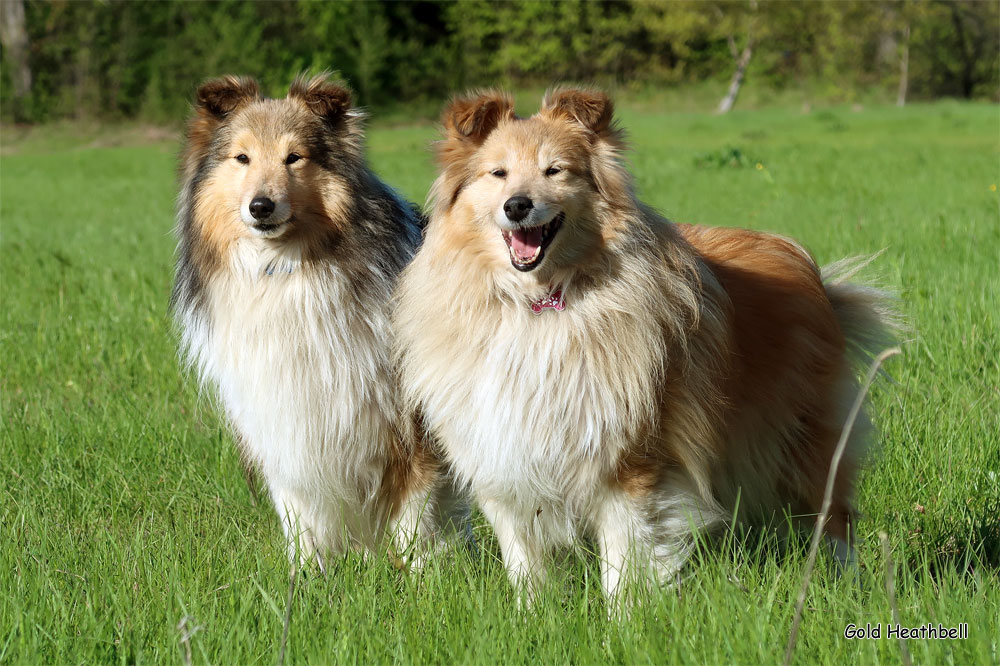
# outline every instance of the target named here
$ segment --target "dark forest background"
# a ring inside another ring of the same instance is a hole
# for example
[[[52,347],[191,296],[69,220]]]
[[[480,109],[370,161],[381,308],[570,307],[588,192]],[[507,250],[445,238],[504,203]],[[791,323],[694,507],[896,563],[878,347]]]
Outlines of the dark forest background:
[[[778,90],[808,85],[824,101],[849,101],[865,90],[899,102],[942,97],[998,99],[1000,39],[1000,2],[968,0],[835,1],[781,2],[762,0],[683,2],[619,1],[503,2],[484,0],[457,2],[311,2],[292,0],[260,2],[184,2],[3,0],[2,120],[37,123],[62,118],[170,122],[184,115],[192,91],[201,79],[225,73],[255,74],[271,94],[280,94],[297,71],[337,70],[354,87],[360,103],[377,108],[446,97],[453,92],[477,85],[501,85],[516,88],[568,81],[641,89],[717,80],[719,95],[733,103],[743,79]]]

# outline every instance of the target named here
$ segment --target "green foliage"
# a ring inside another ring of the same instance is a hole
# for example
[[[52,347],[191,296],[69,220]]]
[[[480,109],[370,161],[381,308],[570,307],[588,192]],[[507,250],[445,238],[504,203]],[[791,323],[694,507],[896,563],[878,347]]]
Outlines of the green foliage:
[[[729,145],[717,150],[713,150],[698,156],[693,161],[694,166],[701,169],[738,168],[745,168],[760,164],[759,160],[754,159],[750,157],[739,147]]]
[[[72,125],[43,128],[19,143],[6,133],[0,173],[0,217],[3,221],[0,330],[0,664],[185,663],[270,664],[277,660],[289,578],[280,528],[270,505],[252,503],[228,432],[193,378],[179,369],[175,335],[166,312],[172,274],[176,140],[115,147],[123,136],[73,136]],[[905,625],[969,623],[969,639],[909,641],[914,664],[996,664],[1000,598],[1000,296],[996,110],[992,105],[951,103],[800,113],[798,107],[714,116],[667,113],[647,102],[642,109],[623,103],[620,114],[636,148],[628,154],[642,199],[679,221],[766,229],[798,238],[822,263],[886,248],[872,268],[898,296],[911,327],[903,354],[888,364],[893,381],[877,384],[873,395],[880,450],[861,478],[858,582],[838,577],[822,558],[812,578],[794,664],[899,664],[895,640],[844,640],[847,623],[887,623],[892,616],[878,531],[891,541],[899,612]],[[560,562],[535,611],[519,613],[487,524],[477,518],[478,553],[440,554],[422,575],[401,576],[384,559],[332,561],[330,574],[300,576],[293,602],[286,663],[553,664],[777,663],[781,660],[806,557],[795,543],[784,552],[754,533],[701,554],[679,588],[666,586],[628,617],[608,622],[595,561],[584,550]],[[412,200],[423,201],[434,174],[427,147],[436,134],[430,126],[386,128],[376,124],[370,133],[370,154],[377,172]],[[701,155],[723,155],[733,146],[761,160],[765,168],[691,168]]]
[[[931,92],[958,97],[998,97],[997,71],[1000,48],[997,35],[1000,30],[1000,3],[974,0],[958,0],[953,2],[908,3],[904,6],[903,19],[912,25],[911,59],[914,50],[923,56],[913,61],[914,78],[921,93],[925,95]]]
[[[779,89],[809,84],[819,98],[853,102],[871,88],[895,91],[903,48],[909,44],[911,97],[996,97],[1000,80],[995,58],[1000,50],[1000,3],[969,0],[819,0],[810,3],[751,0],[597,2],[586,0],[506,2],[502,0],[327,2],[300,0],[161,2],[42,0],[26,2],[29,63],[35,80],[28,100],[18,100],[27,118],[38,121],[67,117],[175,121],[184,115],[193,89],[202,79],[230,72],[259,76],[266,89],[278,94],[297,71],[337,70],[353,85],[362,104],[383,108],[444,97],[459,89],[481,85],[542,86],[561,80],[638,88],[706,80],[719,82],[719,97],[734,68],[734,51],[754,43],[747,83]],[[11,120],[15,105],[10,98],[9,58],[2,61],[2,119]]]

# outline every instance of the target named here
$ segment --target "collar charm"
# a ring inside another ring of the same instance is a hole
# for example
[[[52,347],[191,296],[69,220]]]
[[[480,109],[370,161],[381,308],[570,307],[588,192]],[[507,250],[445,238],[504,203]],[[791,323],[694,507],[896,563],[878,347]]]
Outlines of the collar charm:
[[[547,296],[531,303],[530,308],[535,315],[540,315],[544,310],[549,309],[557,311],[562,311],[566,308],[564,297],[561,289],[557,289]]]

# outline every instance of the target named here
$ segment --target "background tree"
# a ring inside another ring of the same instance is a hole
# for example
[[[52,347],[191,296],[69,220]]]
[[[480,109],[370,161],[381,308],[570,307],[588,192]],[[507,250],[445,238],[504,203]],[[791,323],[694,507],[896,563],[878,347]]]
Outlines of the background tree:
[[[25,14],[23,0],[8,0],[0,3],[0,41],[3,47],[5,59],[9,60],[10,76],[13,90],[12,99],[12,112],[16,121],[26,119],[26,112],[24,105],[30,91],[32,80],[28,57],[29,40],[25,25]]]
[[[742,13],[732,11],[726,12],[715,6],[720,19],[719,28],[725,35],[729,49],[735,64],[735,69],[726,95],[720,102],[717,108],[717,113],[726,113],[732,109],[744,79],[756,42],[760,38],[759,29],[758,0],[748,0],[749,12]],[[743,24],[743,49],[738,48],[735,29],[737,24]]]
[[[339,72],[356,90],[360,103],[379,108],[445,97],[456,90],[477,86],[539,87],[565,81],[643,89],[706,82],[726,95],[720,108],[730,108],[741,90],[799,89],[826,101],[851,101],[864,95],[899,100],[953,96],[997,99],[1000,83],[996,58],[1000,52],[1000,3],[993,0],[819,0],[798,3],[769,0],[662,1],[658,0],[509,2],[498,0],[316,3],[306,0],[285,0],[153,3],[125,1],[3,0],[2,51],[0,55],[0,116],[3,120],[40,121],[66,117],[177,122],[186,112],[193,89],[204,78],[232,71],[257,76],[270,94],[280,94],[297,71],[330,69]]]

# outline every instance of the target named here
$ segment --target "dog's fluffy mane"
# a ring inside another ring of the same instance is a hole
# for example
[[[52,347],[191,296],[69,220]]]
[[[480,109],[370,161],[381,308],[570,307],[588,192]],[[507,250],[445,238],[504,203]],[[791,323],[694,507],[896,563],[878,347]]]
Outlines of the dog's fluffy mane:
[[[637,199],[622,157],[627,149],[625,132],[614,119],[612,100],[601,91],[556,88],[545,95],[538,115],[544,119],[573,121],[589,145],[588,173],[597,196],[593,211],[604,242],[603,250],[586,263],[553,278],[563,286],[575,315],[587,323],[568,331],[583,349],[593,350],[589,364],[620,392],[615,401],[628,407],[620,416],[635,435],[660,428],[660,400],[668,372],[684,376],[692,393],[698,396],[687,413],[678,405],[673,421],[707,436],[686,438],[690,445],[673,453],[692,471],[703,494],[709,496],[709,464],[715,457],[713,437],[706,435],[725,402],[714,388],[728,346],[723,328],[728,306],[716,282],[675,227]],[[435,146],[441,171],[431,190],[431,224],[448,236],[452,230],[448,217],[472,176],[468,164],[486,137],[504,123],[519,122],[511,97],[502,91],[486,90],[453,99],[442,117],[443,139]],[[524,307],[524,284],[510,280],[511,271],[492,272],[462,249],[460,237],[457,244],[433,253],[429,260],[445,264],[451,278],[426,306],[445,310],[438,317],[456,316],[470,324],[461,327],[463,344],[473,348],[490,343],[477,336],[473,318],[500,318],[500,310],[509,305]],[[638,450],[622,457],[621,476],[641,484],[650,482],[642,461],[658,453]],[[599,287],[606,294],[600,303],[579,299],[580,295]],[[714,343],[688,347],[695,329]],[[405,310],[396,313],[402,326],[416,325]],[[641,326],[623,325],[622,317],[643,320]],[[614,353],[624,349],[642,349],[642,354]],[[402,280],[400,291],[409,290],[414,282]],[[411,408],[417,409],[417,397],[410,392]],[[403,294],[413,304],[421,299]],[[419,346],[430,337],[413,340]],[[698,369],[688,375],[688,366]]]
[[[177,223],[178,257],[171,307],[180,326],[183,357],[217,393],[248,465],[264,475],[295,557],[297,542],[303,559],[317,552],[355,547],[374,548],[394,516],[407,523],[400,531],[405,541],[416,529],[429,534],[438,506],[428,495],[437,482],[437,463],[408,419],[401,415],[389,349],[392,338],[389,313],[393,285],[419,243],[422,217],[368,169],[364,156],[362,113],[352,107],[350,91],[324,76],[297,79],[284,99],[265,99],[252,79],[225,76],[200,86],[181,159]],[[307,148],[309,162],[298,172],[288,231],[274,240],[254,237],[237,211],[214,195],[236,185],[213,174],[233,157],[228,149],[237,129],[258,138],[294,134]]]
[[[615,282],[615,274],[630,268],[618,259],[632,254],[643,267],[654,270],[653,276],[630,275],[617,281],[625,284],[633,280],[649,287],[622,294],[621,311],[656,312],[663,316],[662,324],[676,348],[669,351],[685,354],[688,334],[697,327],[703,310],[702,283],[704,272],[696,261],[689,245],[670,223],[636,198],[631,175],[623,162],[628,148],[626,133],[614,117],[614,102],[601,90],[557,87],[545,93],[539,113],[542,118],[571,120],[577,123],[590,145],[588,167],[590,179],[599,198],[593,210],[607,247],[591,264],[577,267],[574,275],[561,276],[564,281],[582,288],[604,281]],[[505,91],[486,89],[453,99],[442,116],[443,139],[435,145],[441,173],[432,186],[429,200],[433,218],[447,217],[472,175],[468,168],[469,162],[487,136],[502,123],[521,120],[514,112],[514,101]],[[503,300],[510,299],[503,282],[494,282],[498,289],[495,296]],[[666,290],[652,286],[669,284]]]
[[[489,91],[455,99],[442,115],[443,135],[437,151],[441,172],[431,191],[431,214],[423,246],[400,280],[394,317],[404,389],[411,409],[421,412],[463,481],[468,481],[497,532],[511,576],[535,576],[544,550],[591,531],[614,562],[603,574],[608,593],[614,593],[632,542],[650,550],[657,575],[672,576],[691,550],[691,529],[719,525],[735,515],[771,518],[788,508],[799,515],[817,511],[834,445],[857,385],[846,346],[871,348],[889,335],[884,293],[835,281],[825,284],[813,259],[796,243],[774,235],[739,229],[715,229],[672,224],[637,199],[622,159],[625,143],[608,98],[602,92],[558,89],[547,94],[536,117],[519,119],[508,94]],[[526,154],[549,138],[562,150],[573,141],[571,174],[588,180],[587,194],[572,194],[575,217],[564,222],[549,257],[529,273],[513,270],[501,251],[500,227],[490,216],[503,202],[484,199],[503,189],[483,185],[479,151],[489,140],[490,160],[523,160],[522,178],[545,178]],[[848,540],[854,478],[866,439],[867,419],[861,416],[838,477],[829,532]],[[563,291],[565,310],[536,316],[527,306],[557,286]],[[523,152],[502,152],[512,141],[522,141]]]
[[[425,220],[420,213],[381,181],[368,167],[364,153],[364,112],[353,106],[350,91],[324,73],[312,77],[298,76],[289,89],[287,100],[307,107],[316,117],[305,119],[300,131],[306,133],[315,158],[328,178],[336,178],[335,195],[325,196],[317,207],[321,209],[320,224],[315,226],[303,258],[329,260],[335,256],[350,271],[361,275],[368,265],[380,274],[358,282],[361,289],[371,285],[383,274],[401,271],[401,244],[415,245]],[[232,119],[241,109],[265,101],[255,80],[245,77],[228,76],[208,81],[199,88],[194,109],[187,127],[187,139],[181,156],[179,174],[181,180],[176,229],[178,239],[176,280],[170,303],[173,310],[199,309],[203,283],[223,267],[223,254],[229,239],[212,239],[203,221],[200,225],[194,204],[206,178],[224,159]],[[348,247],[337,247],[346,240]]]

